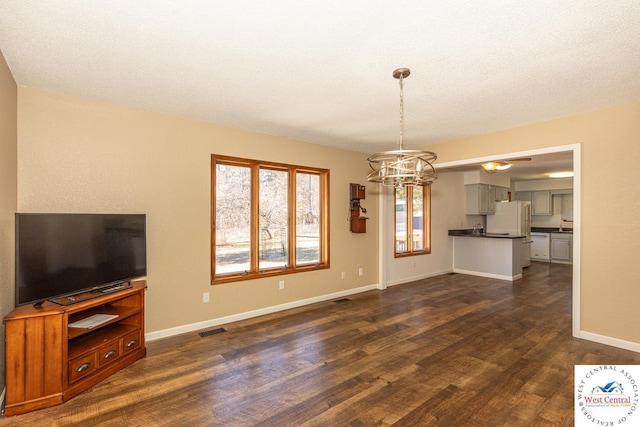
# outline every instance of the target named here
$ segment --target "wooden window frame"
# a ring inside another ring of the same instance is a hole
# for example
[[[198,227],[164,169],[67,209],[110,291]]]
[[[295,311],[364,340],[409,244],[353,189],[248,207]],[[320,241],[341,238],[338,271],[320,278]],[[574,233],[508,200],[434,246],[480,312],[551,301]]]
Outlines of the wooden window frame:
[[[423,191],[423,247],[414,249],[412,244],[407,246],[409,246],[408,250],[400,252],[397,250],[398,246],[396,233],[397,221],[395,208],[397,201],[397,193],[394,188],[394,206],[393,243],[394,258],[400,258],[402,257],[431,254],[431,185],[423,185],[421,186],[412,186],[406,187],[407,193],[406,214],[405,212],[406,224],[406,242],[412,242],[413,222],[413,191],[419,188]]]
[[[211,154],[211,254],[210,258],[211,270],[211,285],[317,270],[330,268],[329,240],[329,169],[302,166],[235,157]],[[250,263],[250,269],[246,271],[220,274],[216,274],[216,164],[246,167],[250,168],[251,174]],[[288,193],[288,227],[287,238],[288,250],[286,267],[271,268],[261,270],[259,265],[260,247],[259,195],[259,173],[261,169],[288,171],[289,188]],[[319,222],[320,236],[319,263],[296,263],[296,181],[297,173],[318,175],[320,188],[320,217]]]

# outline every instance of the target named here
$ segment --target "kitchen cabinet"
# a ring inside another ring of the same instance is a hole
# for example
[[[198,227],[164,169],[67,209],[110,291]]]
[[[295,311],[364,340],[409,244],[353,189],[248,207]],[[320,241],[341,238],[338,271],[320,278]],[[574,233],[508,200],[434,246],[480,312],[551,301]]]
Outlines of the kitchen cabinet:
[[[494,186],[495,196],[495,201],[498,202],[509,201],[509,189],[505,187]]]
[[[564,221],[573,221],[573,194],[562,194],[560,199],[561,207],[561,219]]]
[[[551,242],[550,246],[551,254],[551,262],[568,263],[572,263],[572,234],[568,233],[551,233]]]
[[[515,194],[516,195],[515,199],[518,200],[531,201],[532,205],[532,215],[552,215],[552,198],[551,191],[520,191]]]
[[[522,273],[524,257],[522,251],[525,246],[523,242],[524,238],[497,237],[464,235],[462,236],[454,236],[454,272],[503,280],[514,281],[522,278]]]
[[[552,215],[552,197],[550,191],[533,191],[532,194],[532,215]]]
[[[470,184],[465,185],[466,193],[466,215],[480,215],[495,214],[495,187],[491,187],[486,184]]]

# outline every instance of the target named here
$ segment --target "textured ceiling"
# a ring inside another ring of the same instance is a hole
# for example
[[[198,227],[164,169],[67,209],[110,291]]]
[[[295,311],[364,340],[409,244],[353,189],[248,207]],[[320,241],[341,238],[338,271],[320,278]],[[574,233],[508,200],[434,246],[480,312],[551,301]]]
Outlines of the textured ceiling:
[[[399,83],[391,75],[394,68],[407,67],[413,71],[405,83],[405,149],[603,108],[640,100],[640,0],[445,1],[331,0],[316,2],[297,0],[244,1],[183,0],[134,0],[19,1],[0,0],[0,47],[18,84],[97,99],[293,139],[367,152],[395,149],[398,135]]]

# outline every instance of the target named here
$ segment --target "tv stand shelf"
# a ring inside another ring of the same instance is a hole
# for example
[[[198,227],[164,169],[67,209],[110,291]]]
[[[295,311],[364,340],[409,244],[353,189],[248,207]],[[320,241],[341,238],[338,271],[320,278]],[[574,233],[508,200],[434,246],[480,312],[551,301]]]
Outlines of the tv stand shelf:
[[[102,305],[98,307],[84,311],[76,315],[70,316],[69,323],[70,323],[85,319],[95,314],[101,314],[116,315],[117,317],[100,324],[92,328],[79,328],[69,327],[68,334],[68,339],[70,340],[88,333],[94,332],[97,328],[103,328],[113,323],[121,321],[137,313],[141,313],[141,308],[137,307],[117,307],[109,305]]]
[[[63,307],[47,301],[41,307],[19,306],[5,317],[6,385],[5,416],[11,416],[61,404],[146,355],[144,339],[144,301],[145,281],[137,281],[129,288]],[[89,328],[68,327],[72,323],[96,314],[117,315],[112,319]]]

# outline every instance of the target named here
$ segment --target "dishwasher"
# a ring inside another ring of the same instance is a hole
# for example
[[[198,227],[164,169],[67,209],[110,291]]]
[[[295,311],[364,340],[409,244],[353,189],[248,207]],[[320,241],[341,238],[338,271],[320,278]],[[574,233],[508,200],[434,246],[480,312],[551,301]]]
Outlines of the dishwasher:
[[[531,256],[531,260],[545,261],[550,262],[550,233],[531,232],[531,250],[530,252]]]

